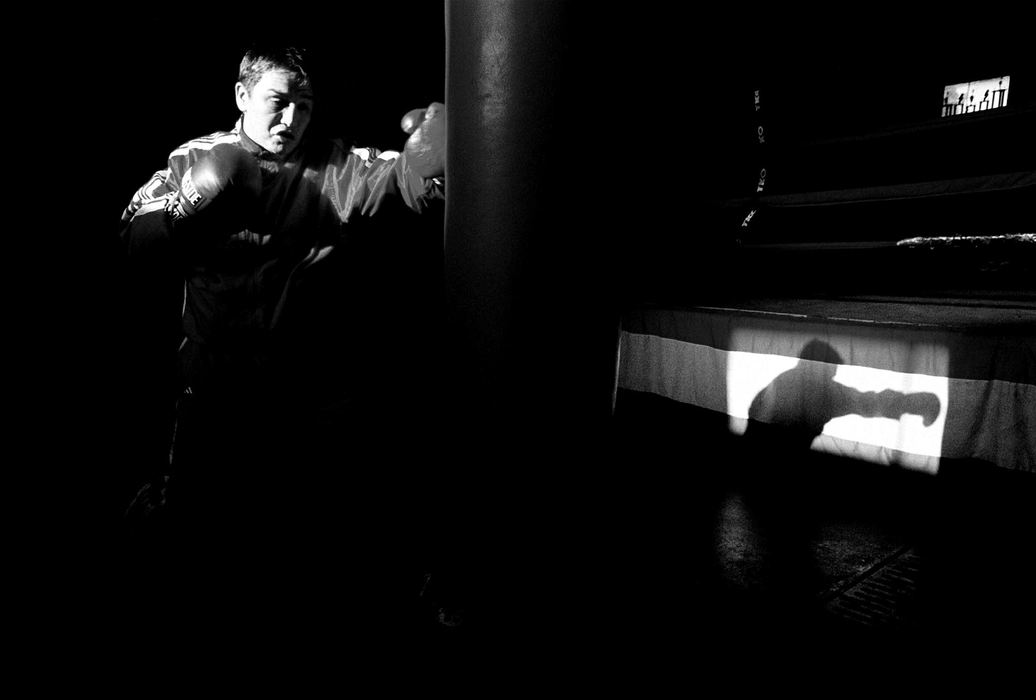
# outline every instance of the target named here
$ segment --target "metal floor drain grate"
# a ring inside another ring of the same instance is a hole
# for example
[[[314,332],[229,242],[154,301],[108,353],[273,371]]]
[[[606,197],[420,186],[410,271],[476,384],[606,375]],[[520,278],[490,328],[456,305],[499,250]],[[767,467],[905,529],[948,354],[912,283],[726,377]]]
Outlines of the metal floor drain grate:
[[[825,605],[828,612],[848,622],[871,627],[905,627],[911,623],[910,609],[917,593],[920,560],[913,548],[906,547],[862,573],[832,597]]]

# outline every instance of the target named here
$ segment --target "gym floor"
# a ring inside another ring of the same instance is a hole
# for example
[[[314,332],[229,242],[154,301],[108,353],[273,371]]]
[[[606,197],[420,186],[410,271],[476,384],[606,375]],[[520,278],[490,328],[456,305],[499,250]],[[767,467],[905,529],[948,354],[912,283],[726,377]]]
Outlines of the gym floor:
[[[580,649],[614,661],[614,668],[650,668],[666,676],[688,669],[752,668],[752,661],[794,659],[808,667],[837,659],[847,664],[876,655],[918,662],[926,656],[1024,649],[1036,616],[1028,570],[1036,521],[1036,481],[1031,474],[1011,472],[979,464],[943,463],[937,476],[821,455],[760,455],[712,426],[710,415],[654,397],[628,397],[620,401],[612,461],[626,466],[606,492],[622,495],[601,508],[596,537],[606,540],[605,548],[564,571],[574,572],[574,592],[561,585],[532,604],[513,603],[518,585],[511,586],[495,622],[481,625],[476,613],[454,627],[439,625],[428,637],[456,659],[486,658],[487,650]]]

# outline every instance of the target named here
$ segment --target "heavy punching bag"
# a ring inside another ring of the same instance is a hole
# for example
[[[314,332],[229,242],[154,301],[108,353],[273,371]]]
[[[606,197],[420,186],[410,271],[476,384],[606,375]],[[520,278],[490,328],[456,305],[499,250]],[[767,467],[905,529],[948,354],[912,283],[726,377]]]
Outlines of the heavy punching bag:
[[[573,2],[529,2],[522,0],[447,1],[447,194],[444,255],[452,404],[446,440],[458,470],[458,499],[469,561],[478,561],[478,591],[497,601],[564,600],[563,590],[576,587],[591,564],[594,542],[572,542],[597,528],[597,492],[607,488],[610,467],[607,437],[616,375],[618,327],[612,233],[593,172],[602,172],[605,158],[595,144],[605,128],[587,113],[594,98],[586,57],[581,53],[591,6]]]
[[[445,270],[451,323],[465,358],[460,374],[480,401],[476,413],[514,420],[524,428],[550,431],[559,417],[570,428],[610,414],[617,346],[612,235],[605,210],[607,198],[584,170],[600,165],[597,125],[604,118],[598,105],[580,103],[586,91],[582,59],[571,55],[579,45],[578,2],[469,1],[447,2],[448,59],[447,74],[447,192]]]

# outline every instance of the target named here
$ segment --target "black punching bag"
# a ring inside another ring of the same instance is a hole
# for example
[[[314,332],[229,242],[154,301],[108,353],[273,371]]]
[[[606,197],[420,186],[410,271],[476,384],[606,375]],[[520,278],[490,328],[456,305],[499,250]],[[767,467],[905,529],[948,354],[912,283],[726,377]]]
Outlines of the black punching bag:
[[[448,372],[451,406],[445,439],[456,469],[457,535],[479,599],[496,601],[484,610],[499,625],[520,624],[514,605],[572,605],[571,595],[587,601],[585,581],[604,528],[598,506],[609,481],[611,452],[607,440],[615,382],[618,345],[618,314],[614,288],[613,226],[607,221],[606,156],[597,146],[605,127],[591,113],[599,84],[588,47],[592,6],[586,3],[515,0],[447,0],[447,194],[444,254],[450,365]]]

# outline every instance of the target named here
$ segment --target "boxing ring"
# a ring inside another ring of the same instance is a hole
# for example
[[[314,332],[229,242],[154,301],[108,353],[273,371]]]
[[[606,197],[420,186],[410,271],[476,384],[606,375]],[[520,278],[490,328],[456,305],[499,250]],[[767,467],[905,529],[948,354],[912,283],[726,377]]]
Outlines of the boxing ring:
[[[625,392],[643,392],[724,415],[731,434],[743,434],[753,422],[784,426],[811,440],[811,450],[935,474],[944,459],[976,461],[1011,470],[1036,471],[1036,310],[1017,305],[847,298],[843,299],[755,299],[748,303],[682,307],[645,305],[624,311],[617,384],[619,401]]]

